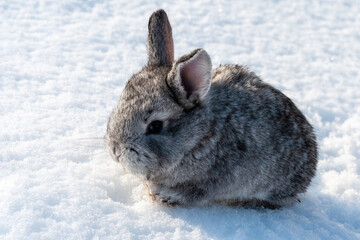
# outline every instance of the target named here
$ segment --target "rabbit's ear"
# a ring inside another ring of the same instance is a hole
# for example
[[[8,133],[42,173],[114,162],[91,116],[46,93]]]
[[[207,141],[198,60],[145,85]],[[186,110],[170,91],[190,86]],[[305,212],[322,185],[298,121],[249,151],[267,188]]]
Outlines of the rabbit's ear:
[[[169,86],[178,102],[186,108],[188,109],[193,107],[204,99],[210,88],[212,76],[212,66],[210,57],[205,50],[201,49],[197,49],[191,53],[180,58],[174,65],[168,76],[167,81],[168,86]]]
[[[174,50],[172,34],[172,30],[166,13],[164,10],[160,9],[152,14],[149,20],[148,27],[148,65],[159,66],[171,66],[174,60]]]

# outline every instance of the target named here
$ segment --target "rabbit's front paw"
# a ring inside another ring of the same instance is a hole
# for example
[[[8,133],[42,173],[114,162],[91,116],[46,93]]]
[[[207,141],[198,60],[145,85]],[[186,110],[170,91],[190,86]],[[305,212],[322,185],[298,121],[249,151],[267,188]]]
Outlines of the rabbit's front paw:
[[[151,186],[150,191],[150,193],[149,193],[153,200],[164,205],[169,206],[173,206],[180,205],[182,201],[182,198],[180,194],[168,188],[164,187],[155,186]]]
[[[173,196],[169,196],[157,194],[153,195],[154,200],[164,205],[169,206],[174,206],[179,205],[179,201],[175,198]]]

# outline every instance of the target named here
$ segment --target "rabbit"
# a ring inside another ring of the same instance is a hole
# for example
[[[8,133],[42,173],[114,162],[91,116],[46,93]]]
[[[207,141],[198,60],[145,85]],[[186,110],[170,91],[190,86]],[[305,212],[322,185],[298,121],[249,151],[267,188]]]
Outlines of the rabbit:
[[[210,56],[204,49],[197,49],[174,61],[174,49],[172,31],[167,15],[161,8],[151,15],[148,25],[148,40],[147,44],[148,62],[139,72],[133,75],[124,88],[117,106],[112,112],[108,122],[105,138],[108,150],[114,160],[121,163],[125,170],[139,177],[149,189],[149,193],[155,202],[169,206],[204,206],[214,204],[234,205],[249,208],[262,208],[277,209],[300,201],[299,195],[306,191],[316,171],[317,161],[317,143],[313,128],[304,116],[291,100],[278,90],[262,81],[259,77],[245,67],[238,65],[221,65],[213,71]]]

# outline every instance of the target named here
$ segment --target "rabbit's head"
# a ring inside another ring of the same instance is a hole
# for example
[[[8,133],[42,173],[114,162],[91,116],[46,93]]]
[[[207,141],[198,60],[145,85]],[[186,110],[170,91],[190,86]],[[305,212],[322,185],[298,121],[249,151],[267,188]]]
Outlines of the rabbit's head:
[[[210,96],[207,94],[210,88],[211,80],[211,61],[209,55],[203,49],[197,49],[174,62],[174,52],[172,30],[166,14],[163,10],[158,10],[151,15],[148,26],[148,62],[139,73],[132,76],[125,87],[120,98],[118,105],[111,114],[108,124],[106,138],[109,151],[114,160],[121,162],[125,169],[147,180],[153,176],[160,176],[167,173],[176,167],[196,143],[200,141],[203,135],[207,133],[210,124],[207,118]]]

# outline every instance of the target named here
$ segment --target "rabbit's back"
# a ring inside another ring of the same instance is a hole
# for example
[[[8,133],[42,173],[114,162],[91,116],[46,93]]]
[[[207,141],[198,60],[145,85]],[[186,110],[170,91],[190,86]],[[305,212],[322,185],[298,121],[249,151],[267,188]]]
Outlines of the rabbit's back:
[[[281,203],[280,199],[295,198],[297,194],[305,191],[315,173],[317,160],[317,152],[316,139],[311,126],[300,111],[291,100],[278,90],[260,80],[254,73],[250,72],[244,67],[237,65],[223,65],[214,70],[212,86],[210,91],[214,117],[222,129],[217,130],[222,133],[222,144],[217,148],[230,148],[216,151],[221,153],[236,152],[227,161],[234,165],[230,168],[234,169],[238,166],[239,171],[233,173],[239,181],[253,181],[248,183],[254,188],[269,190],[266,199]],[[256,188],[254,183],[260,183]]]

